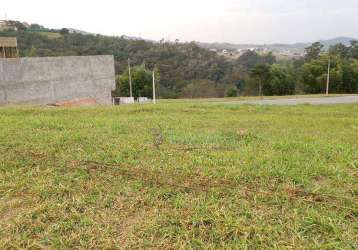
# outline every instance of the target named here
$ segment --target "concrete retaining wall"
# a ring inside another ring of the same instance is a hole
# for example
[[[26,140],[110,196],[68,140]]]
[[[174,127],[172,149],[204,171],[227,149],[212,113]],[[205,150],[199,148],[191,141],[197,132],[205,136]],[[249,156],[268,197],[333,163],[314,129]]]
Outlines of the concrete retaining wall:
[[[19,104],[23,103],[38,104],[51,104],[60,101],[70,100],[76,98],[95,98],[98,104],[111,104],[111,92],[115,87],[115,82],[114,61],[113,56],[72,56],[70,57],[55,57],[33,58],[7,59],[0,59],[0,104]]]

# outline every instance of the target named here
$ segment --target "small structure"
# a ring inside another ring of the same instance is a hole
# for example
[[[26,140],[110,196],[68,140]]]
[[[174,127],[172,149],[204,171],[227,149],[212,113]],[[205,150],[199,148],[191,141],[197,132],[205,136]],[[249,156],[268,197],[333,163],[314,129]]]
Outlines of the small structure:
[[[131,104],[135,103],[135,101],[134,97],[115,97],[111,100],[113,100],[113,105],[129,104]]]
[[[17,28],[7,20],[0,20],[0,31],[13,30],[15,30],[16,32]]]
[[[150,103],[153,101],[149,98],[145,97],[140,97],[136,98],[132,97],[113,97],[112,100],[112,104],[115,105],[132,104],[136,103],[143,104]]]
[[[0,37],[0,58],[18,58],[19,56],[17,45],[17,39],[14,37]]]
[[[138,97],[137,101],[138,99],[138,103],[150,103],[151,101],[149,98],[145,97]]]

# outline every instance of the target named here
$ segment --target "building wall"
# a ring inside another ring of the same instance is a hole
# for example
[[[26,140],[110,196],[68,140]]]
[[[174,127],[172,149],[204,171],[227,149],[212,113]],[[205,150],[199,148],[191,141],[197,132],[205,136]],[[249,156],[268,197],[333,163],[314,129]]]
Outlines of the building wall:
[[[77,56],[75,57],[55,57],[33,58],[5,59],[0,59],[0,104],[19,104],[23,103],[36,104],[51,104],[56,102],[70,100],[76,98],[95,98],[98,104],[111,104],[111,92],[115,87],[115,83],[114,60],[113,56]]]

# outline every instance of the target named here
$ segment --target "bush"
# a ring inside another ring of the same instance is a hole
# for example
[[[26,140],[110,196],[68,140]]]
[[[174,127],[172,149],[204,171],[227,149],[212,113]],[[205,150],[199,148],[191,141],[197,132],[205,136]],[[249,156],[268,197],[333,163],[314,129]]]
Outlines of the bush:
[[[226,92],[226,97],[237,97],[238,93],[237,89],[236,87],[233,87],[229,88]]]

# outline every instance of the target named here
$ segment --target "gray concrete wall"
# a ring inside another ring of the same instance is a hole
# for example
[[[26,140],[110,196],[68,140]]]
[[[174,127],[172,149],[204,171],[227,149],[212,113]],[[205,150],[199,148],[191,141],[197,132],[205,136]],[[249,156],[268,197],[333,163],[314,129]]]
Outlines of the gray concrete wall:
[[[19,104],[23,103],[38,104],[51,104],[60,101],[70,100],[76,98],[95,98],[98,103],[103,104],[111,104],[111,92],[115,87],[115,83],[114,60],[113,56],[73,56],[69,57],[54,57],[34,58],[0,59],[0,104]]]

